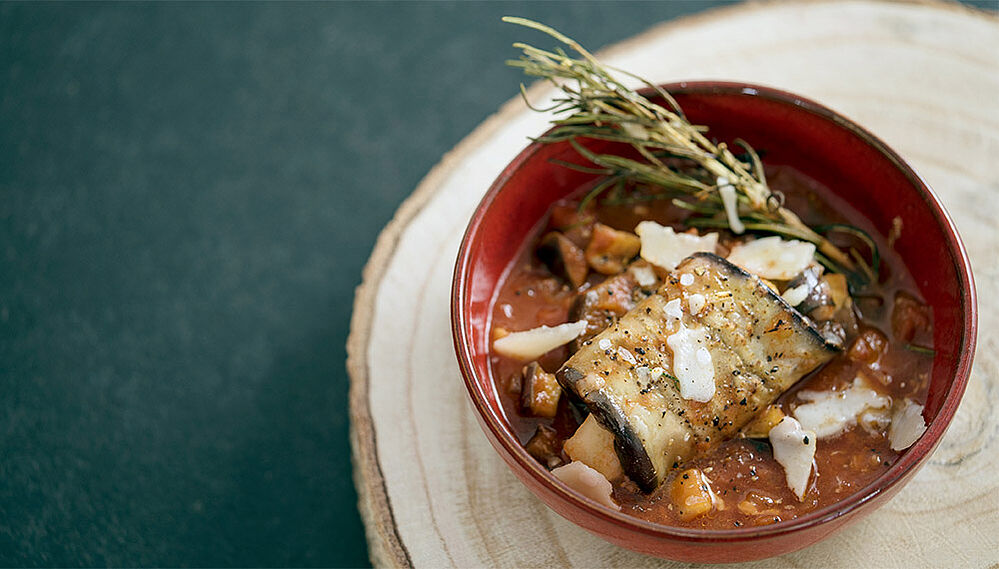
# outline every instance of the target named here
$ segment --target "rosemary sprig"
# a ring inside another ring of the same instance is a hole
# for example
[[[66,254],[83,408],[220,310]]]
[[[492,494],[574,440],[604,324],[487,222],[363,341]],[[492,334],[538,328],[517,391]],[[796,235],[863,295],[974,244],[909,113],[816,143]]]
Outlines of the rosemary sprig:
[[[769,189],[759,156],[746,142],[736,141],[749,161],[742,160],[723,143],[712,142],[702,133],[707,129],[689,123],[672,96],[660,87],[642,78],[618,69],[612,70],[639,80],[664,101],[666,106],[655,103],[617,80],[610,71],[580,44],[550,27],[525,18],[505,17],[503,21],[543,32],[567,46],[581,57],[570,57],[562,48],[546,51],[521,42],[513,45],[523,52],[519,59],[506,62],[527,74],[550,82],[562,93],[546,111],[555,113],[554,130],[538,140],[544,142],[569,141],[578,152],[608,177],[583,199],[588,204],[600,193],[625,181],[659,187],[678,205],[704,216],[688,218],[689,225],[732,228],[720,191],[722,186],[731,185],[736,191],[736,215],[747,230],[785,235],[813,243],[818,249],[817,257],[832,270],[873,276],[870,269],[859,271],[853,258],[800,220],[796,214],[783,206],[783,197]],[[596,154],[578,142],[580,138],[599,139],[629,144],[640,154],[640,160],[611,154]],[[676,159],[692,163],[696,169],[676,167]],[[526,102],[526,88],[520,86]]]

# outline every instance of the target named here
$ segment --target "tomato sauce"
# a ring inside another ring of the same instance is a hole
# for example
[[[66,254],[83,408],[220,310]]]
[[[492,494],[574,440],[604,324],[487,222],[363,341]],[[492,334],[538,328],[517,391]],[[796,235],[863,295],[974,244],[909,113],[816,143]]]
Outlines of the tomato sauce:
[[[787,487],[783,467],[775,461],[767,439],[736,438],[724,442],[673,471],[654,493],[646,494],[626,478],[614,484],[613,498],[627,514],[666,525],[716,529],[773,524],[789,520],[838,501],[873,481],[898,459],[900,452],[892,451],[885,430],[857,424],[836,436],[821,438],[816,443],[815,466],[802,501]],[[826,365],[808,375],[781,396],[776,405],[789,416],[800,402],[799,391],[845,390],[858,376],[880,394],[897,401],[905,399],[924,404],[932,363],[932,322],[917,295],[915,283],[883,234],[891,228],[877,228],[830,192],[790,167],[768,167],[769,186],[786,197],[786,205],[812,227],[845,223],[860,228],[874,240],[881,254],[879,280],[851,293],[859,328],[847,337],[844,350]],[[566,322],[575,296],[602,281],[605,276],[591,273],[586,283],[577,289],[553,274],[534,254],[537,235],[528,237],[520,257],[511,265],[494,301],[491,324],[492,336]],[[586,411],[563,393],[555,418],[530,417],[520,409],[520,375],[525,363],[493,354],[491,358],[492,373],[509,422],[523,445],[540,429],[547,427],[557,452],[584,419]],[[595,221],[629,232],[642,220],[653,220],[681,231],[690,213],[663,200],[613,204],[603,200],[587,210]],[[685,520],[669,493],[675,477],[693,468],[699,469],[708,480],[717,502],[710,513]],[[556,205],[547,227],[562,229],[570,239],[582,239],[562,217],[575,210],[586,188],[572,200]],[[566,346],[548,352],[537,361],[543,369],[553,374],[571,354]],[[721,231],[720,248],[724,250],[735,237]],[[561,461],[569,460],[562,451]]]

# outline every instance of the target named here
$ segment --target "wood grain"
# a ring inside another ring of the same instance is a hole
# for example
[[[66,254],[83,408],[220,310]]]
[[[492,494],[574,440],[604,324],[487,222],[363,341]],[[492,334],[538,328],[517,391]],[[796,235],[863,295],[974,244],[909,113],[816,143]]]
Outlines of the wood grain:
[[[806,550],[752,565],[762,567],[984,567],[999,562],[999,422],[994,411],[999,402],[999,269],[996,253],[999,198],[999,18],[944,3],[816,2],[742,5],[661,26],[601,53],[605,61],[660,82],[688,79],[740,80],[776,86],[818,100],[866,126],[900,152],[932,186],[954,219],[970,254],[979,292],[980,332],[976,361],[965,398],[950,429],[928,464],[892,502],[837,536]],[[382,233],[357,292],[348,349],[355,476],[373,562],[379,566],[602,566],[655,567],[681,565],[638,555],[600,541],[548,510],[516,480],[482,435],[466,399],[451,346],[448,306],[451,275],[459,241],[473,208],[503,166],[526,144],[526,136],[544,131],[546,121],[515,100],[506,105],[435,166]],[[535,86],[532,99],[543,99],[551,93]]]

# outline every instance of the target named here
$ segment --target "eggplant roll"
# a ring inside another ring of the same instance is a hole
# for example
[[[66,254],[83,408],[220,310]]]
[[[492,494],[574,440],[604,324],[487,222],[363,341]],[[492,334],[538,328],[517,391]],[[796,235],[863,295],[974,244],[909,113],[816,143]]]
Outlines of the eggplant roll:
[[[614,435],[614,447],[625,473],[647,493],[655,489],[670,471],[695,454],[734,436],[751,419],[806,374],[833,357],[839,348],[827,342],[814,326],[757,277],[712,253],[697,253],[685,259],[655,293],[640,302],[607,329],[585,341],[555,375],[560,384],[584,402],[600,424]]]

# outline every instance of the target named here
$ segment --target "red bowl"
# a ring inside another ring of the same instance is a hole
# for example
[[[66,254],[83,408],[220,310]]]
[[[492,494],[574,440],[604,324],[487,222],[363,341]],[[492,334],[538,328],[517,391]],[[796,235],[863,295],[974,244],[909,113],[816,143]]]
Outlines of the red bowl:
[[[757,148],[765,148],[767,163],[790,165],[832,190],[878,228],[890,227],[892,218],[900,214],[905,220],[904,235],[895,245],[933,311],[935,356],[924,414],[929,426],[925,434],[873,483],[835,504],[771,526],[715,530],[698,530],[655,524],[605,508],[575,492],[554,477],[521,447],[504,413],[489,364],[488,334],[493,302],[501,280],[527,240],[535,234],[552,203],[574,192],[594,176],[550,163],[552,159],[580,161],[568,144],[530,144],[505,168],[476,209],[460,247],[452,288],[452,332],[460,369],[479,422],[492,445],[520,480],[558,514],[608,541],[639,552],[676,560],[700,562],[737,562],[776,556],[811,545],[875,510],[895,494],[914,475],[936,447],[956,411],[970,373],[977,333],[976,297],[969,260],[948,214],[918,175],[882,141],[846,118],[808,99],[767,87],[723,82],[690,82],[663,85],[675,97],[692,123],[710,126],[712,137],[728,141],[740,136]]]

